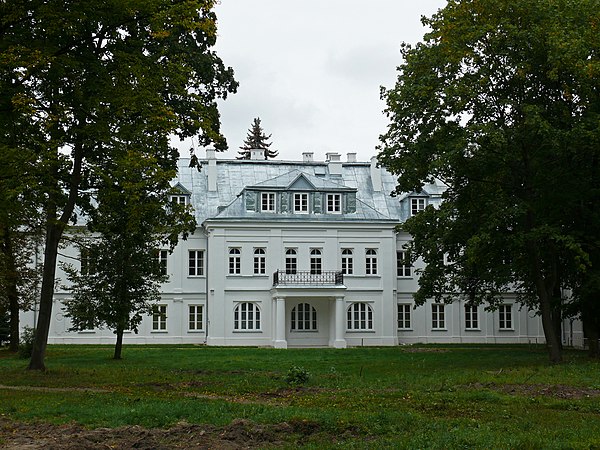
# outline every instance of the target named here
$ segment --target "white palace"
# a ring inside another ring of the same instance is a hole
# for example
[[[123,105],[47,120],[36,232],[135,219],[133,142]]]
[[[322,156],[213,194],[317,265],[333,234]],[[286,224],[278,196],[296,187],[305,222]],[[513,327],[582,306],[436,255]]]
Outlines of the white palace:
[[[158,253],[162,268],[170,277],[162,287],[162,300],[140,325],[138,333],[127,332],[123,343],[190,343],[222,346],[329,347],[392,345],[415,343],[540,343],[545,339],[537,312],[520,305],[509,295],[497,311],[486,311],[483,306],[466,305],[460,298],[451,304],[428,303],[415,308],[412,297],[417,288],[418,261],[414,267],[405,262],[403,246],[411,237],[395,227],[430,204],[439,205],[444,187],[436,184],[424,185],[421,191],[392,197],[396,182],[395,177],[377,165],[375,157],[369,162],[356,162],[356,154],[348,153],[345,162],[338,153],[328,153],[325,161],[314,161],[312,153],[304,153],[302,161],[264,160],[262,150],[253,150],[249,160],[216,159],[215,151],[208,149],[200,172],[188,166],[189,160],[181,159],[178,177],[173,183],[180,192],[172,200],[193,205],[198,223],[196,232],[176,247],[172,254],[163,249]],[[58,290],[55,295],[49,343],[114,343],[115,336],[111,330],[99,329],[73,332],[60,302],[68,297],[68,292]],[[580,323],[566,322],[563,328],[563,343],[580,345],[582,341]],[[23,325],[35,325],[36,310],[23,314]],[[62,251],[69,260],[79,259],[79,251],[73,247]],[[58,273],[63,284],[67,277]]]

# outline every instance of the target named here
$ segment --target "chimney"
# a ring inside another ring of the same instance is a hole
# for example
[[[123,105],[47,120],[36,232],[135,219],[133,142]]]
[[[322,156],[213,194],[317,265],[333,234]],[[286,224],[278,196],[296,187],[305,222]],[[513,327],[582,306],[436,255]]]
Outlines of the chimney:
[[[329,174],[332,175],[342,175],[342,166],[340,154],[332,152],[330,153],[326,153],[326,161],[328,162]]]
[[[206,148],[206,157],[208,161],[207,173],[208,181],[208,191],[213,191],[211,192],[217,191],[217,169],[215,152],[215,148]]]
[[[382,184],[381,169],[377,165],[378,161],[376,156],[372,156],[370,166],[370,171],[372,183],[374,191],[378,192],[382,191]]]
[[[250,152],[250,159],[253,160],[265,160],[265,153],[264,149],[251,149]]]
[[[357,154],[355,153],[347,153],[347,162],[357,162],[357,157],[356,159]]]
[[[313,157],[314,153],[312,152],[303,152],[302,154],[303,158],[303,162],[313,162]]]

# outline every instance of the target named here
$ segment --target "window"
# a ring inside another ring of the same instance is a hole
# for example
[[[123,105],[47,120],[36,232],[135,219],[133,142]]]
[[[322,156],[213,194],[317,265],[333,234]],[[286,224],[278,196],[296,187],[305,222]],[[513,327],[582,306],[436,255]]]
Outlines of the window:
[[[411,329],[411,304],[398,304],[398,329],[402,329],[404,330]]]
[[[351,249],[342,249],[342,258],[341,265],[342,273],[345,274],[353,274],[353,250]]]
[[[160,304],[158,305],[154,305],[152,308],[153,313],[152,318],[152,331],[166,331],[167,327],[167,321],[166,323],[167,315],[167,305]]]
[[[188,324],[188,331],[199,331],[203,329],[203,305],[189,305]]]
[[[294,196],[294,212],[299,213],[308,213],[308,193],[295,193]]]
[[[477,305],[473,305],[465,304],[465,329],[470,330],[475,330],[479,329],[478,318],[478,309]]]
[[[504,304],[500,305],[499,312],[499,328],[502,330],[510,330],[513,328],[512,321],[512,304]]]
[[[81,247],[80,252],[81,275],[90,275],[95,273],[95,260],[92,256],[90,248]]]
[[[266,212],[274,212],[275,210],[275,193],[268,192],[265,192],[261,193],[261,211]]]
[[[367,249],[366,252],[366,257],[365,261],[366,265],[365,273],[368,275],[376,275],[377,273],[377,251],[374,249]]]
[[[322,251],[319,249],[311,249],[310,254],[310,268],[311,274],[321,274],[322,272]]]
[[[241,250],[238,248],[229,248],[229,274],[241,274]]]
[[[167,275],[167,263],[168,251],[166,250],[157,250],[156,252],[156,256],[155,256],[158,269],[160,275]]]
[[[412,272],[412,265],[409,258],[408,252],[404,251],[397,251],[397,277],[410,277]]]
[[[234,330],[260,330],[260,310],[256,304],[248,302],[244,302],[236,306],[234,312]]]
[[[286,274],[296,274],[297,272],[297,250],[292,248],[288,248],[286,251],[285,266],[286,270]]]
[[[341,213],[341,194],[327,194],[327,212],[330,213]]]
[[[432,306],[432,329],[436,330],[441,330],[445,329],[445,305],[443,304],[434,303]]]
[[[254,274],[266,274],[266,252],[264,248],[254,248]]]
[[[188,203],[188,196],[186,195],[172,195],[170,198],[171,203],[183,205],[187,205]]]
[[[188,250],[188,276],[200,276],[204,275],[204,250]]]
[[[372,330],[373,328],[373,312],[371,306],[363,302],[360,302],[351,304],[347,311],[347,330],[357,331]]]
[[[424,210],[426,206],[426,198],[411,198],[411,215],[415,215],[419,212]]]
[[[317,330],[317,316],[316,309],[307,303],[300,303],[292,309],[291,316],[291,330],[300,331],[313,331]]]

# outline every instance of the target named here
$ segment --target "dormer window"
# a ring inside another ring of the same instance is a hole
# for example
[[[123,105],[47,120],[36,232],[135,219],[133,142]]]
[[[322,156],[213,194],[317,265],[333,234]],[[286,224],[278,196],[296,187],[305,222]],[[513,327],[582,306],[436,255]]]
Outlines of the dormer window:
[[[335,194],[327,194],[327,212],[337,214],[341,213],[341,194],[337,193]]]
[[[170,198],[171,203],[183,205],[187,205],[189,202],[189,196],[187,195],[171,195]]]
[[[294,212],[297,213],[308,213],[308,193],[295,193],[294,196]]]
[[[413,216],[424,210],[427,204],[427,199],[423,197],[418,197],[420,198],[411,198],[411,215]]]
[[[275,193],[271,192],[265,192],[261,193],[261,211],[264,212],[275,212],[275,202],[276,202],[275,198]]]

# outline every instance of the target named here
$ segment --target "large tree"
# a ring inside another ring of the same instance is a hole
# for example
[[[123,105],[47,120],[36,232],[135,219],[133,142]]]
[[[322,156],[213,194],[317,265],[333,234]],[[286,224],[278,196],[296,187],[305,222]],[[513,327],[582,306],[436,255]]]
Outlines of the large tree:
[[[256,149],[263,149],[264,160],[275,158],[278,156],[278,151],[269,149],[273,142],[268,142],[272,135],[270,134],[267,136],[261,126],[261,121],[258,117],[253,120],[251,128],[247,131],[247,136],[243,144],[240,148],[238,159],[250,159],[251,155],[251,150]]]
[[[142,146],[137,150],[128,149],[122,156],[99,172],[100,181],[96,184],[95,207],[89,210],[89,235],[81,243],[81,270],[66,264],[72,297],[65,302],[67,316],[72,317],[73,330],[84,330],[93,327],[106,327],[115,331],[116,337],[114,359],[121,359],[123,336],[125,330],[136,330],[144,314],[150,314],[153,303],[160,299],[160,283],[169,278],[160,269],[156,255],[157,249],[166,248],[173,249],[179,237],[194,231],[196,224],[189,205],[170,203],[171,194],[175,193],[169,184],[177,172],[170,159],[158,159]]]
[[[45,226],[44,263],[37,326],[30,369],[44,369],[45,350],[51,318],[58,245],[76,206],[86,203],[81,188],[91,188],[89,177],[91,166],[99,161],[111,158],[115,138],[125,127],[153,137],[152,151],[175,158],[177,154],[170,149],[168,136],[174,133],[183,138],[198,134],[201,146],[213,143],[218,150],[226,149],[225,139],[220,133],[216,99],[236,90],[232,70],[225,67],[212,49],[216,40],[216,20],[213,0],[128,0],[92,0],[84,2],[67,2],[60,0],[8,0],[0,4],[0,90],[9,89],[10,96],[0,96],[2,113],[26,122],[36,138],[31,145],[36,154],[40,176],[35,187],[45,197],[42,206]]]
[[[451,0],[446,7],[423,23],[432,29],[417,46],[402,45],[403,59],[395,88],[382,91],[391,123],[382,140],[380,161],[398,176],[398,192],[418,191],[424,182],[436,178],[448,185],[440,209],[428,208],[402,224],[414,239],[409,249],[413,258],[421,257],[425,263],[415,300],[420,305],[429,298],[449,302],[463,295],[471,302],[498,303],[506,292],[516,291],[520,301],[539,311],[552,363],[561,361],[560,338],[555,329],[562,312],[561,288],[577,286],[591,258],[579,225],[582,205],[597,204],[598,188],[600,64],[599,43],[600,4],[598,0]],[[599,229],[597,222],[588,226]]]

